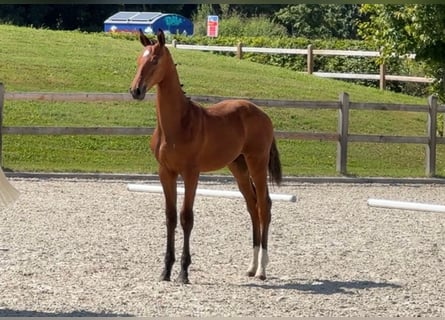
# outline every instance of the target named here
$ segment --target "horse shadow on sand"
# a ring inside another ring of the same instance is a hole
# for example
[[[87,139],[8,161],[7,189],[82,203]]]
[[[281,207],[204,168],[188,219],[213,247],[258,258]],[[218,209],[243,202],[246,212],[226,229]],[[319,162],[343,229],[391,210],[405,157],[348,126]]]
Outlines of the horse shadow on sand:
[[[331,295],[334,294],[353,294],[358,290],[365,290],[383,288],[390,288],[397,289],[402,287],[397,284],[384,282],[364,281],[356,280],[344,281],[322,280],[318,279],[312,280],[297,279],[297,280],[288,282],[283,284],[266,283],[258,283],[244,284],[243,286],[255,288],[272,289],[280,289],[295,290],[311,294]]]
[[[47,312],[27,310],[17,310],[11,309],[5,308],[7,309],[0,309],[0,317],[134,317],[134,315],[128,314],[111,313],[103,312],[93,312],[85,310],[81,310],[69,312],[63,313],[65,312]]]

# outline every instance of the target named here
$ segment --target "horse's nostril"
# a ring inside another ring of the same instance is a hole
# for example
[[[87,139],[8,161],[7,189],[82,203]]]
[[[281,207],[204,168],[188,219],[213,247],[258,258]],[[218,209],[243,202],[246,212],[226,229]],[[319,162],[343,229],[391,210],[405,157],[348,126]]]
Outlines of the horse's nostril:
[[[146,90],[145,86],[141,87],[130,88],[130,92],[133,98],[139,100],[143,100],[145,96]]]
[[[129,90],[133,97],[135,97],[135,98],[140,96],[141,94],[141,90],[138,88],[130,88]]]

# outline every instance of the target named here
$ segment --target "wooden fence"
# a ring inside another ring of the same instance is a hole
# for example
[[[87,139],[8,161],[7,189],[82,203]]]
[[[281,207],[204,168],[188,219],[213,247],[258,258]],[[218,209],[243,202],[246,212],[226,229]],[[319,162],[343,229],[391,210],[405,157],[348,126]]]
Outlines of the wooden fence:
[[[276,131],[275,134],[278,139],[290,139],[332,141],[337,143],[336,169],[339,174],[347,174],[347,166],[348,144],[353,142],[398,143],[422,144],[426,146],[425,153],[425,175],[434,177],[436,170],[436,145],[445,143],[445,138],[437,136],[437,123],[438,113],[445,113],[445,105],[439,107],[436,96],[430,96],[426,105],[391,104],[379,103],[363,103],[351,102],[347,93],[341,93],[338,101],[304,101],[282,100],[249,99],[258,106],[269,107],[315,109],[338,109],[338,123],[337,132],[328,133]],[[128,93],[37,93],[33,92],[23,93],[5,93],[4,87],[0,82],[0,162],[2,158],[2,142],[4,134],[25,135],[152,135],[154,128],[132,127],[35,127],[21,126],[13,127],[3,126],[3,114],[4,100],[35,100],[52,102],[59,101],[128,101],[133,100]],[[366,110],[423,112],[428,114],[426,126],[427,130],[427,136],[364,135],[358,134],[349,134],[349,111],[354,109],[359,110]],[[190,96],[194,100],[201,103],[214,103],[230,97],[202,96]],[[147,94],[146,100],[154,100],[154,94]]]
[[[172,46],[179,49],[204,51],[231,52],[236,54],[237,58],[241,59],[244,52],[270,54],[284,54],[307,55],[307,68],[306,73],[321,77],[343,79],[378,80],[380,85],[380,90],[385,90],[387,81],[417,82],[418,83],[433,83],[432,78],[410,76],[390,75],[386,75],[386,68],[384,64],[379,65],[379,73],[373,74],[342,73],[328,72],[314,72],[314,56],[318,55],[333,56],[369,57],[380,57],[379,51],[347,50],[315,49],[310,45],[305,49],[279,48],[249,47],[245,47],[240,43],[236,46],[214,46],[177,44],[176,40],[173,39]],[[413,55],[406,57],[413,58]]]

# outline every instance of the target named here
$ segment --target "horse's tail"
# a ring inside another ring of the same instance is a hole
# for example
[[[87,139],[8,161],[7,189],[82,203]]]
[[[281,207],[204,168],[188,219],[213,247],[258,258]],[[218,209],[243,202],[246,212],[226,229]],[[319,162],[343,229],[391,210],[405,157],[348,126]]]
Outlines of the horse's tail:
[[[270,179],[278,185],[280,185],[280,184],[282,180],[282,170],[279,152],[276,143],[275,138],[274,138],[270,148],[270,156],[268,166]]]

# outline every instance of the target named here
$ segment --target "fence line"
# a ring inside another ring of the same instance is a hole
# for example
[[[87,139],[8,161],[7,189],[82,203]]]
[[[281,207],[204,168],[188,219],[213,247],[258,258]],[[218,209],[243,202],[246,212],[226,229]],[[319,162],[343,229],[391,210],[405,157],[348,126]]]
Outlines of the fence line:
[[[379,68],[379,73],[373,74],[342,73],[330,72],[314,72],[314,56],[318,55],[337,56],[372,57],[379,57],[380,53],[377,51],[351,50],[314,49],[310,44],[307,49],[277,48],[253,47],[244,47],[241,42],[236,46],[215,46],[178,44],[174,39],[171,45],[177,49],[207,51],[226,52],[232,52],[236,54],[237,58],[242,59],[243,53],[248,52],[253,53],[276,54],[284,54],[307,55],[307,73],[320,77],[343,79],[368,80],[379,80],[381,90],[385,90],[386,85],[386,81],[397,81],[423,83],[432,83],[435,79],[424,77],[390,75],[386,74],[386,70],[385,65],[381,64]],[[413,58],[413,55],[407,55],[407,58]]]
[[[436,144],[445,144],[445,137],[437,137],[437,113],[445,113],[445,105],[439,107],[436,96],[430,96],[426,105],[371,103],[351,102],[347,93],[341,93],[338,101],[303,101],[281,100],[251,99],[250,101],[264,107],[296,108],[305,109],[338,109],[338,123],[337,132],[326,133],[322,132],[301,132],[275,131],[275,136],[279,139],[316,140],[337,142],[336,170],[341,174],[347,174],[347,166],[348,144],[353,142],[400,143],[421,144],[426,146],[425,153],[425,175],[434,177],[436,166]],[[21,126],[3,127],[2,117],[4,104],[4,100],[74,101],[128,101],[132,100],[129,94],[113,93],[5,93],[3,84],[0,83],[0,162],[2,158],[2,146],[3,134],[22,135],[152,135],[154,128],[138,127],[26,127]],[[365,110],[424,112],[428,114],[426,136],[363,135],[359,134],[349,134],[349,111],[354,109]],[[192,96],[193,100],[205,103],[214,103],[231,97],[201,96]],[[153,100],[155,95],[149,94],[145,99]]]

